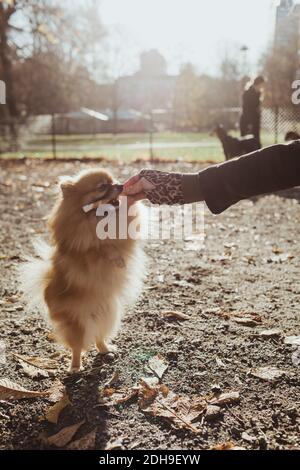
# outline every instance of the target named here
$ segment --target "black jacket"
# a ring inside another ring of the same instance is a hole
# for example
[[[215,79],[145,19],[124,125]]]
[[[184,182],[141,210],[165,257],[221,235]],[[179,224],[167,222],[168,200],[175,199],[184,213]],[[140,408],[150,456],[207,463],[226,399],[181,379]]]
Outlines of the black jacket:
[[[238,158],[216,165],[207,168],[197,174],[189,174],[183,175],[182,183],[185,202],[188,203],[204,200],[211,211],[216,214],[221,213],[229,207],[241,200],[262,194],[274,192],[298,186],[300,186],[300,139],[287,144],[282,144],[271,146]]]

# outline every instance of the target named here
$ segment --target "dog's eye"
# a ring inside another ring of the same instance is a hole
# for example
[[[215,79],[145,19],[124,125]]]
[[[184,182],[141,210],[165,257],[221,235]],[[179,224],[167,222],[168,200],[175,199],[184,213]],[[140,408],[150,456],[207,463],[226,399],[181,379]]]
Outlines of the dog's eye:
[[[101,183],[97,185],[97,189],[101,191],[107,191],[109,187],[109,185],[104,183]]]

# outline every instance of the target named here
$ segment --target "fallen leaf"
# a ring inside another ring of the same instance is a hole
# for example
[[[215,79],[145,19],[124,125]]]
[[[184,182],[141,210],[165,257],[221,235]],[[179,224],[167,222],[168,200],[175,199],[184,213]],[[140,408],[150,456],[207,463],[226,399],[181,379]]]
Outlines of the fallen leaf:
[[[55,360],[48,358],[43,358],[32,356],[21,356],[21,360],[22,359],[30,364],[34,365],[36,367],[47,370],[55,370],[58,368],[58,364]]]
[[[251,375],[261,379],[262,380],[273,382],[285,375],[285,372],[273,366],[267,366],[265,367],[260,367],[251,369],[250,373]]]
[[[288,253],[283,253],[281,254],[275,255],[270,257],[267,261],[269,263],[280,263],[280,264],[293,259],[294,257],[294,256]]]
[[[105,450],[109,451],[111,450],[124,449],[123,442],[123,438],[118,438],[118,439],[111,441],[108,442],[105,448]]]
[[[47,340],[51,342],[55,342],[56,341],[56,337],[54,333],[50,331],[49,331],[46,337],[47,337]]]
[[[232,391],[230,392],[222,393],[216,397],[213,398],[209,400],[209,404],[213,405],[222,406],[233,404],[239,401],[240,399],[240,395],[238,391]]]
[[[148,366],[155,375],[156,375],[160,380],[168,367],[168,365],[165,361],[163,357],[159,354],[158,355],[151,357],[148,362]]]
[[[282,333],[283,332],[279,329],[270,329],[268,330],[261,330],[263,331],[259,332],[259,336],[269,338],[273,338],[280,337]]]
[[[31,185],[34,187],[39,187],[46,188],[50,187],[50,183],[47,181],[43,182],[36,182]]]
[[[206,409],[207,403],[202,397],[192,399],[189,397],[179,396],[171,391],[164,385],[158,385],[154,387],[149,387],[147,383],[143,381],[140,381],[139,394],[139,406],[144,412],[153,416],[165,418],[169,421],[176,427],[180,429],[189,429],[195,433],[199,433],[199,429],[192,424],[196,420],[203,414]]]
[[[226,443],[219,444],[210,449],[213,450],[222,451],[235,450],[246,450],[245,448],[238,446],[231,442],[228,442]]]
[[[247,432],[243,432],[241,437],[243,437],[241,438],[247,442],[252,443],[256,441],[257,440],[256,437],[252,436],[250,436]]]
[[[211,259],[212,262],[218,262],[224,265],[225,264],[232,260],[232,257],[229,255],[224,254],[223,256],[213,256]]]
[[[114,371],[114,372],[111,378],[105,383],[104,387],[110,387],[116,383],[119,379],[120,375],[120,372],[118,371]]]
[[[47,378],[49,377],[49,373],[45,370],[39,368],[35,366],[30,364],[28,361],[24,361],[21,357],[21,356],[15,354],[14,356],[15,356],[22,368],[25,374],[31,378]]]
[[[133,443],[129,444],[127,448],[129,449],[127,450],[132,450],[136,449],[139,446],[141,446],[141,441],[134,441]]]
[[[143,409],[147,408],[153,401],[156,398],[159,391],[160,390],[166,394],[168,393],[168,390],[161,388],[165,386],[161,385],[160,387],[159,383],[149,383],[149,381],[142,379],[140,381],[140,388],[138,392],[139,400],[139,406],[142,410]]]
[[[72,405],[67,394],[65,392],[64,396],[56,403],[51,407],[48,410],[45,416],[46,420],[52,423],[57,424],[59,416],[63,409],[67,407],[68,405]]]
[[[235,318],[232,320],[236,323],[240,324],[244,326],[248,326],[251,327],[258,326],[260,323],[260,321],[258,321],[250,317],[238,317],[240,318]]]
[[[46,441],[49,445],[53,445],[60,448],[65,446],[71,441],[73,437],[81,426],[82,426],[85,421],[83,420],[78,423],[68,426],[62,429],[57,433],[47,438]]]
[[[65,393],[65,386],[58,380],[57,379],[49,389],[48,388],[47,395],[47,400],[51,402],[55,403],[62,399]]]
[[[283,250],[277,246],[273,246],[272,249],[272,251],[273,253],[279,255],[277,254],[282,254],[283,252]]]
[[[173,319],[181,321],[186,321],[190,319],[190,316],[180,312],[176,311],[166,311],[162,312],[162,314],[163,316],[169,319]]]
[[[290,337],[285,337],[284,339],[284,343],[287,344],[291,345],[300,346],[300,336],[288,336]]]
[[[260,315],[254,312],[221,312],[217,310],[210,313],[213,313],[227,320],[231,320],[237,323],[241,324],[245,326],[256,326],[262,322],[262,319]]]
[[[104,388],[100,393],[100,395],[99,402],[104,405],[111,405],[113,406],[125,403],[132,399],[138,395],[138,390],[137,386],[132,388],[117,389],[111,388]]]
[[[67,445],[66,449],[69,450],[92,450],[95,448],[96,434],[96,429],[95,429],[89,433],[81,438],[74,441]]]
[[[219,368],[226,368],[226,364],[219,358],[216,358],[216,363]]]
[[[0,379],[0,400],[16,400],[26,398],[30,398],[43,397],[48,395],[48,391],[34,391],[28,390],[17,384],[7,379]]]

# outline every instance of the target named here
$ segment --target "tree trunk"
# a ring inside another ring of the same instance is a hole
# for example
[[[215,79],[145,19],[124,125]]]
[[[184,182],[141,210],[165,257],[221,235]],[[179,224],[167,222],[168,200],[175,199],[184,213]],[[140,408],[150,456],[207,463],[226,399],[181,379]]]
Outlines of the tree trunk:
[[[15,7],[9,7],[5,8],[1,2],[0,5],[0,68],[2,77],[0,78],[5,82],[6,88],[6,97],[5,114],[9,124],[10,134],[13,148],[17,147],[17,126],[16,119],[18,115],[18,111],[17,106],[14,88],[13,72],[12,65],[8,43],[8,39],[9,19],[15,11]]]

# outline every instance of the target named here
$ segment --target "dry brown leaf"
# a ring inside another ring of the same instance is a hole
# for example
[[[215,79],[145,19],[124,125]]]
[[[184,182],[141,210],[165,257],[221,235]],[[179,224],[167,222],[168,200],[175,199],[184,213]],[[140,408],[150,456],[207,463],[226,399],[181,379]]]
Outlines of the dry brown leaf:
[[[216,312],[211,312],[227,320],[231,320],[236,322],[237,323],[242,324],[245,326],[255,326],[261,323],[262,319],[260,315],[254,312],[226,312],[214,311]]]
[[[283,252],[283,250],[277,246],[273,246],[272,249],[272,251],[273,253],[279,255],[277,254],[282,254]]]
[[[47,400],[54,403],[58,402],[64,395],[65,393],[65,387],[58,379],[56,380],[55,380],[53,384],[47,391]]]
[[[18,362],[21,366],[25,374],[31,378],[47,378],[49,377],[49,373],[45,370],[39,368],[22,359],[21,356],[15,354],[14,356],[15,356]]]
[[[268,366],[264,367],[260,367],[251,369],[250,374],[262,380],[267,381],[273,382],[282,377],[285,375],[285,371],[279,369],[273,366]]]
[[[165,361],[163,357],[159,354],[158,355],[151,357],[148,362],[148,366],[155,375],[156,375],[160,380],[168,367],[168,365]]]
[[[259,321],[249,316],[245,316],[245,317],[232,318],[234,322],[244,326],[255,327],[253,326],[258,326],[261,322],[261,320],[259,320]]]
[[[118,371],[114,371],[112,377],[105,383],[104,387],[110,387],[116,383],[119,379],[120,375],[120,372]]]
[[[0,379],[0,400],[16,400],[25,398],[29,398],[44,397],[48,395],[49,391],[34,391],[28,390],[17,384],[13,382],[8,379]]]
[[[190,319],[190,316],[180,312],[176,311],[166,311],[162,312],[162,314],[163,316],[169,319],[173,319],[181,321],[186,321]]]
[[[223,406],[232,404],[237,403],[240,399],[240,395],[238,391],[232,391],[230,392],[222,393],[216,397],[213,398],[208,401],[212,405]]]
[[[222,451],[235,450],[246,450],[245,448],[238,446],[231,442],[228,442],[226,443],[219,444],[210,449],[213,450]]]
[[[67,394],[65,392],[64,396],[56,403],[51,407],[48,410],[45,416],[46,420],[52,423],[57,424],[60,414],[64,408],[65,408],[69,405],[72,405]]]
[[[276,338],[281,336],[282,332],[280,329],[271,329],[267,330],[261,330],[263,331],[259,332],[259,336],[267,338]]]
[[[95,448],[96,434],[96,429],[95,429],[89,433],[81,438],[74,441],[67,445],[66,449],[69,450],[92,450]]]
[[[163,385],[159,386],[159,384],[157,383],[150,384],[148,380],[141,379],[140,382],[139,393],[138,391],[139,399],[139,406],[142,410],[143,409],[147,408],[155,399],[159,393],[160,389],[166,394],[168,393],[168,390],[164,389],[162,389]]]
[[[109,451],[114,450],[120,449],[123,450],[125,449],[123,445],[123,438],[118,438],[118,439],[111,441],[108,442],[105,448],[105,450]]]
[[[111,388],[105,388],[101,391],[100,395],[99,402],[104,405],[111,405],[113,406],[125,403],[132,399],[138,395],[138,390],[137,386],[132,388],[117,389]]]
[[[134,441],[134,442],[130,444],[127,446],[128,450],[133,450],[135,449],[142,444],[141,441]]]
[[[54,333],[51,331],[49,331],[46,337],[47,337],[47,340],[51,342],[55,342],[56,341],[56,337]]]
[[[22,356],[17,354],[13,354],[20,359],[29,364],[41,369],[50,370],[56,370],[58,367],[58,363],[52,359],[48,358],[42,358],[34,356]]]
[[[83,419],[81,422],[68,426],[62,429],[57,433],[47,438],[46,440],[49,445],[52,445],[61,448],[65,446],[71,441],[73,437],[81,426],[83,425],[85,421]]]
[[[165,418],[169,421],[176,427],[180,429],[189,429],[196,433],[200,430],[192,424],[196,420],[203,414],[206,409],[207,403],[202,397],[192,399],[183,396],[181,397],[172,392],[164,385],[158,385],[154,387],[150,387],[146,382],[141,381],[139,391],[139,406],[144,412],[153,416]]]

